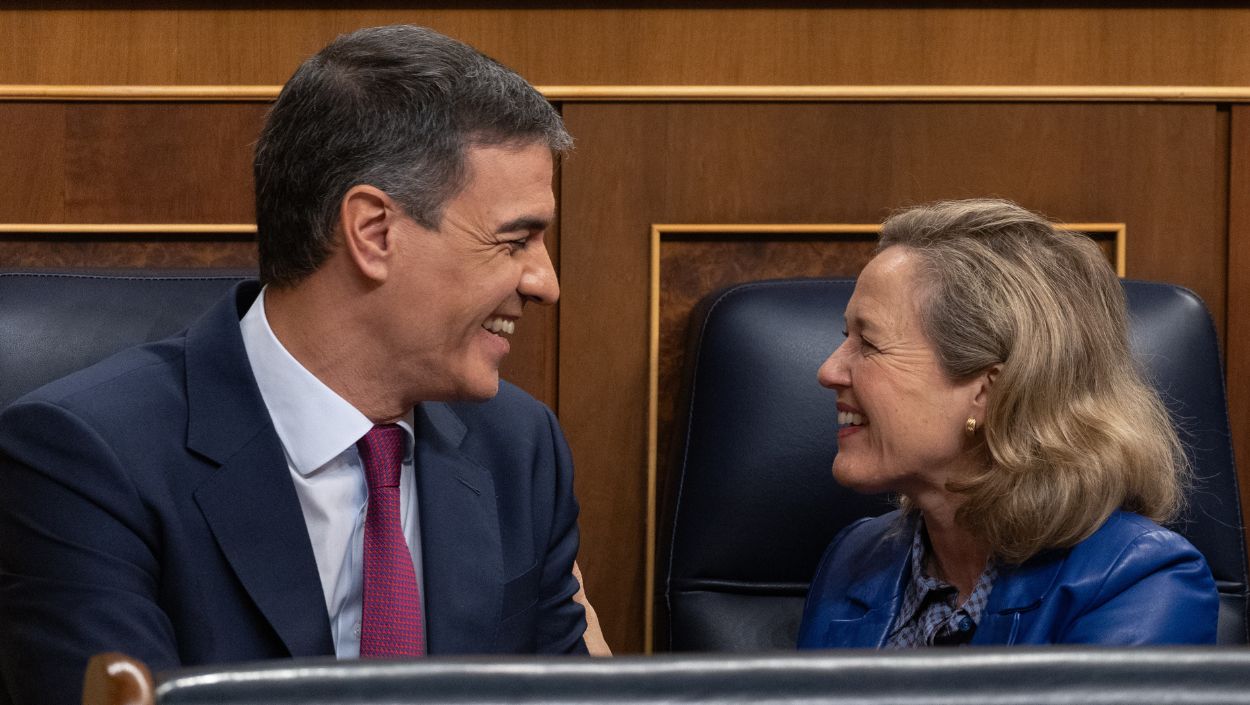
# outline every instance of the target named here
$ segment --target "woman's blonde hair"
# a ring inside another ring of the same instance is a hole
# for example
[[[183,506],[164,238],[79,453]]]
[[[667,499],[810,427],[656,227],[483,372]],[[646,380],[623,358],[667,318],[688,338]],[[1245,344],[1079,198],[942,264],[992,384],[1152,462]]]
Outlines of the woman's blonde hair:
[[[1138,371],[1129,348],[1124,292],[1104,255],[1089,238],[1054,228],[1046,219],[1006,200],[978,199],[934,203],[901,211],[884,223],[878,250],[905,246],[919,257],[922,281],[918,286],[922,323],[946,373],[958,380],[1002,364],[990,391],[987,414],[982,424],[989,461],[984,470],[948,486],[966,498],[955,519],[986,541],[999,559],[1017,564],[1043,550],[1074,545],[1094,532],[1115,509],[1123,508],[1164,522],[1180,510],[1191,471],[1164,404]]]

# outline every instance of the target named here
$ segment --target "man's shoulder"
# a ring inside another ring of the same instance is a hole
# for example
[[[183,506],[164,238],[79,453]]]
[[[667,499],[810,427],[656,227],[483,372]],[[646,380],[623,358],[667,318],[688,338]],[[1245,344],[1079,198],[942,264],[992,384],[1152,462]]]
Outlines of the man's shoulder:
[[[147,343],[122,350],[85,368],[69,374],[34,390],[14,401],[5,411],[6,415],[19,412],[28,404],[47,404],[103,418],[113,417],[119,413],[127,415],[176,390],[181,390],[185,363],[185,336],[179,335],[160,341]]]
[[[140,476],[163,476],[181,456],[169,454],[180,452],[185,442],[187,422],[183,345],[175,338],[126,349],[95,364],[41,387],[18,399],[0,413],[0,468],[6,473],[14,469],[9,460],[40,469],[39,473],[61,478],[57,481],[77,484],[85,492],[105,492],[122,480],[105,467],[124,473],[141,485]]]
[[[189,351],[197,345],[202,367],[213,367],[235,349],[242,355],[241,336],[237,334],[236,300],[256,295],[257,285],[252,283],[251,289],[239,284],[186,328],[165,338],[132,346],[29,392],[15,401],[8,409],[21,408],[28,404],[44,404],[86,411],[96,408],[114,410],[120,401],[129,405],[122,408],[123,416],[129,418],[161,399],[183,399],[186,394]],[[234,340],[229,334],[235,332]]]

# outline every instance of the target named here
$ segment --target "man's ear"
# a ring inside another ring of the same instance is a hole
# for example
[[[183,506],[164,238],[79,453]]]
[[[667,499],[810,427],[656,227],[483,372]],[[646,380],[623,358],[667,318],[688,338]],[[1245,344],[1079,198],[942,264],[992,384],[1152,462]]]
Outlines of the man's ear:
[[[397,216],[400,212],[398,206],[385,192],[371,185],[363,184],[354,186],[346,192],[341,203],[338,225],[341,234],[345,253],[362,276],[379,283],[387,279],[396,250],[395,243]]]

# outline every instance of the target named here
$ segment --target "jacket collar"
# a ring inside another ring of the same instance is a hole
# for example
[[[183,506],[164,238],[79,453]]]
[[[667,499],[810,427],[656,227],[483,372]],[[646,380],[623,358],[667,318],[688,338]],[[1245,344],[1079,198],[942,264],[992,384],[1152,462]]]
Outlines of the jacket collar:
[[[186,336],[186,379],[189,413],[187,436],[187,447],[219,463],[232,456],[258,433],[272,425],[248,362],[239,327],[240,320],[260,291],[259,282],[247,281],[236,285],[231,292],[188,329]]]
[[[844,643],[883,645],[895,617],[900,609],[906,582],[910,579],[909,550],[918,519],[908,515],[886,531],[869,553],[867,559],[858,564],[856,573],[847,589],[847,598],[864,612],[861,617],[839,623],[837,628],[847,635]],[[1036,608],[1051,590],[1061,567],[1067,551],[1057,550],[1039,555],[1018,566],[1001,566],[973,640],[974,644],[1014,644],[1020,621],[1020,614]]]

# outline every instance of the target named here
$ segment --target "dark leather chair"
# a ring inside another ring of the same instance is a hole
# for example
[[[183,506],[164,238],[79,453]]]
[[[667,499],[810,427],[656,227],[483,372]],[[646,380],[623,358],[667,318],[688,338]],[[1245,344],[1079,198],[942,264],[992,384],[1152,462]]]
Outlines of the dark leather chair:
[[[1011,703],[1015,705],[1105,705],[1129,703],[1204,705],[1244,705],[1250,698],[1250,650],[1207,648],[1167,649],[1019,649],[950,650],[939,649],[902,652],[853,651],[775,655],[670,655],[603,660],[558,658],[434,659],[408,662],[303,660],[180,670],[157,675],[155,685],[143,680],[145,668],[112,655],[94,660],[88,670],[83,705],[251,705],[255,703],[332,705],[459,703],[470,705],[513,703],[576,704],[602,702],[643,704],[792,703],[839,705],[936,705],[954,703]]]
[[[883,513],[891,508],[884,497],[862,497],[837,485],[829,473],[835,450],[836,396],[816,383],[816,369],[842,339],[843,313],[854,286],[853,279],[763,281],[730,287],[706,298],[692,317],[687,360],[688,404],[677,414],[687,425],[676,437],[657,570],[657,650],[752,651],[793,648],[807,586],[824,548],[838,530],[857,518]],[[1163,284],[1125,280],[1134,353],[1161,392],[1189,448],[1198,479],[1187,514],[1172,527],[1187,537],[1207,558],[1221,593],[1219,640],[1223,645],[1247,643],[1247,567],[1236,475],[1232,455],[1221,364],[1214,327],[1200,298],[1184,288]]]
[[[234,284],[256,274],[242,271],[164,272],[147,270],[104,272],[0,272],[0,408],[39,386],[89,365],[127,347],[167,337],[191,324]]]

